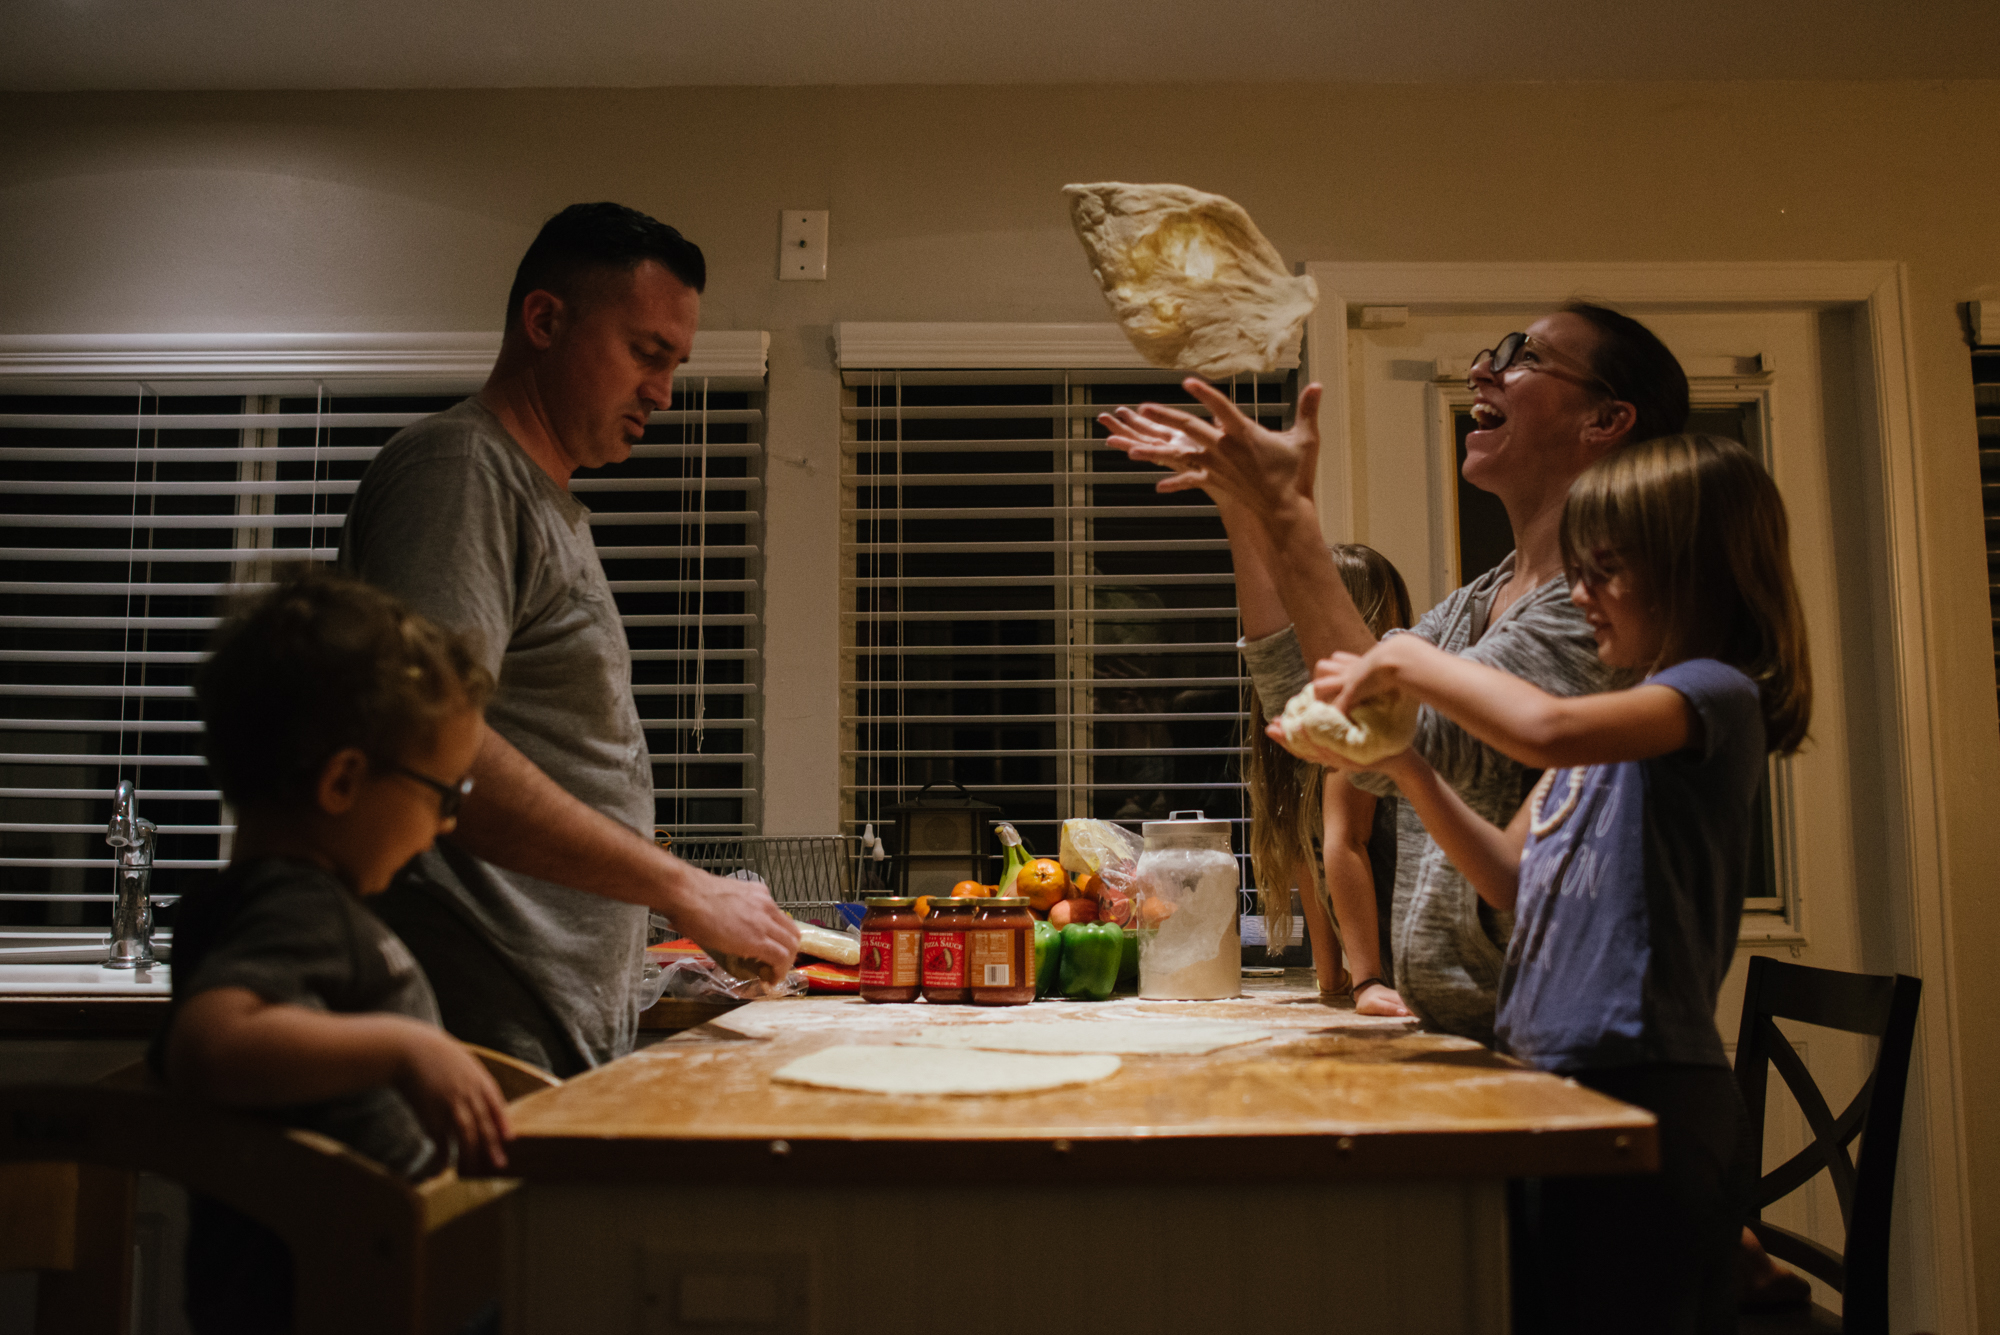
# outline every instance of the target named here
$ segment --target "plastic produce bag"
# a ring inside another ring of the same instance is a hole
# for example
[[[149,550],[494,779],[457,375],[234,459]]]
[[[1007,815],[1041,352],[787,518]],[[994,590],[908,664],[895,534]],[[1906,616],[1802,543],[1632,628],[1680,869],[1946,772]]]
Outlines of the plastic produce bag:
[[[1095,819],[1072,819],[1063,821],[1060,839],[1060,862],[1074,882],[1086,874],[1097,877],[1097,896],[1104,919],[1126,926],[1133,921],[1137,862],[1145,843],[1140,836],[1111,822]]]
[[[746,1001],[804,996],[808,989],[807,975],[798,969],[791,970],[780,983],[772,984],[757,978],[739,979],[705,955],[668,960],[661,966],[660,995],[679,999],[712,1001],[729,1000]]]

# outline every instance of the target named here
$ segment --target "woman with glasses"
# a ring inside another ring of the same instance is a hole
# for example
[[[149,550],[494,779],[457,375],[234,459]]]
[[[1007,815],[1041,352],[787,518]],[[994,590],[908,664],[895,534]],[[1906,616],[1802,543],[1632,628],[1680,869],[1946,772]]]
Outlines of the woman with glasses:
[[[1475,360],[1470,374],[1475,428],[1466,441],[1465,479],[1501,500],[1515,537],[1515,552],[1425,614],[1410,633],[1563,696],[1595,692],[1609,685],[1583,613],[1570,603],[1559,547],[1561,511],[1571,482],[1594,462],[1625,443],[1681,431],[1688,413],[1688,380],[1671,352],[1641,323],[1603,307],[1577,301],[1500,340]],[[1284,700],[1307,683],[1307,665],[1337,651],[1363,653],[1376,641],[1332,565],[1312,497],[1320,387],[1305,388],[1292,429],[1273,433],[1241,414],[1225,395],[1195,379],[1185,387],[1213,413],[1212,421],[1156,404],[1104,416],[1110,446],[1172,470],[1159,490],[1205,489],[1217,504],[1231,539],[1246,658],[1263,696]],[[1428,1026],[1493,1044],[1497,986],[1512,919],[1485,906],[1404,805],[1399,816],[1392,936],[1394,970],[1401,999]],[[1502,823],[1517,809],[1537,776],[1426,707],[1415,747],[1482,817]],[[1375,775],[1355,775],[1356,787],[1393,797],[1393,787]]]

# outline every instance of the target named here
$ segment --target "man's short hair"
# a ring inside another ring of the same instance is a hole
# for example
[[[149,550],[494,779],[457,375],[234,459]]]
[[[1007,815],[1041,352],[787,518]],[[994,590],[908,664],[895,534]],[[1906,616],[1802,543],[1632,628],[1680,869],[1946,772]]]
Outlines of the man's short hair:
[[[359,747],[375,765],[394,765],[434,742],[438,725],[457,710],[483,707],[495,684],[464,637],[442,630],[385,592],[320,568],[300,565],[275,571],[276,586],[243,607],[219,629],[212,653],[196,672],[195,691],[205,728],[204,749],[217,785],[232,805],[284,809],[309,808],[320,773],[336,752]]]
[[[593,271],[615,270],[628,273],[646,260],[655,261],[697,294],[705,289],[706,269],[703,252],[674,228],[636,210],[614,203],[573,204],[547,220],[521,260],[508,299],[505,328],[512,328],[528,292],[545,289],[569,303],[577,300],[578,278]]]

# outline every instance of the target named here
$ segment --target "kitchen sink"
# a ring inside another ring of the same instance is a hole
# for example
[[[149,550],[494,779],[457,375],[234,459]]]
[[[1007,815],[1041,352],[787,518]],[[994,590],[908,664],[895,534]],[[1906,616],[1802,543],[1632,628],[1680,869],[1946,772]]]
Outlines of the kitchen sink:
[[[140,970],[110,970],[97,965],[56,964],[31,964],[0,962],[0,995],[131,996],[171,996],[170,969],[164,964]]]
[[[109,937],[103,929],[18,929],[0,929],[0,995],[40,995],[164,996],[170,994],[169,968],[171,932],[154,933],[154,951],[162,957],[162,963],[143,970],[111,970],[100,966],[108,951]]]

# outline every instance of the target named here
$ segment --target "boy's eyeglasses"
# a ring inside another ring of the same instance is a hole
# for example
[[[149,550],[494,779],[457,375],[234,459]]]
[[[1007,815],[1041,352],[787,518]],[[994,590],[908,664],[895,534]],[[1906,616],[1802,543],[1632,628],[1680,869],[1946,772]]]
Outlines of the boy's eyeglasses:
[[[448,784],[430,777],[406,766],[394,765],[393,771],[418,782],[435,792],[439,798],[439,820],[454,819],[458,814],[464,800],[474,788],[474,778],[469,773],[455,784]]]
[[[1581,363],[1525,332],[1511,332],[1493,348],[1481,351],[1472,361],[1468,374],[1468,383],[1482,361],[1488,362],[1490,374],[1497,378],[1511,368],[1557,375],[1557,368],[1568,371],[1568,377],[1578,382],[1599,387],[1615,399],[1620,397],[1615,387]]]

